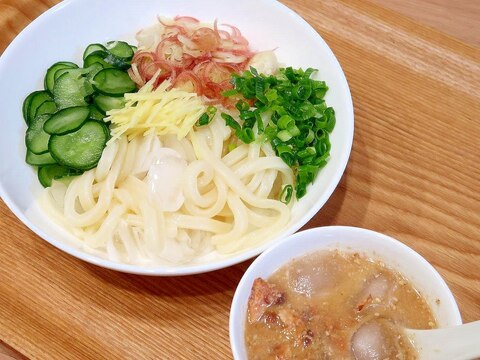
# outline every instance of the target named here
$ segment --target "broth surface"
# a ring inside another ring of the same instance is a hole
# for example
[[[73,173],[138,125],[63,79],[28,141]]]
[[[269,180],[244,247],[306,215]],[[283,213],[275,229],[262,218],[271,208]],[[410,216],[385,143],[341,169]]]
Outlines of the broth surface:
[[[436,322],[427,303],[406,279],[380,262],[371,260],[356,253],[345,253],[337,251],[322,251],[296,259],[281,268],[266,280],[260,278],[255,280],[249,300],[245,331],[245,341],[249,360],[330,359],[384,360],[389,359],[416,359],[415,350],[401,332],[399,328],[404,327],[420,329],[436,328]]]

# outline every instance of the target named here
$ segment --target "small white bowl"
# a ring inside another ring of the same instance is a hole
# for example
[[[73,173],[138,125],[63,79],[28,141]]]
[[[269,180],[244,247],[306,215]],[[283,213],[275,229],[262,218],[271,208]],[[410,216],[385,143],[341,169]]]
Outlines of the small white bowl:
[[[267,278],[282,266],[294,259],[313,252],[330,249],[334,249],[357,252],[370,258],[382,261],[388,266],[402,274],[424,297],[430,306],[439,326],[444,327],[462,324],[460,313],[452,293],[443,279],[435,269],[421,256],[413,250],[397,240],[385,235],[369,230],[360,228],[340,226],[315,228],[297,233],[286,238],[259,256],[250,266],[242,278],[236,290],[231,307],[229,328],[231,348],[235,359],[240,360],[246,359],[246,352],[244,340],[244,328],[247,309],[247,305],[253,282],[258,277]]]

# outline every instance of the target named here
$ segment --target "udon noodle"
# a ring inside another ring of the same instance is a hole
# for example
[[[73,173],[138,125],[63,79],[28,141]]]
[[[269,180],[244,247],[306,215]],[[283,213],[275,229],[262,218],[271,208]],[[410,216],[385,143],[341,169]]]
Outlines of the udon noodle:
[[[54,219],[82,241],[87,250],[104,252],[110,260],[138,264],[182,264],[212,252],[228,255],[257,246],[278,234],[289,222],[291,202],[288,206],[278,200],[283,184],[294,184],[293,171],[276,155],[269,144],[252,143],[248,145],[236,142],[229,129],[217,116],[209,125],[192,129],[186,138],[179,140],[176,136],[148,134],[144,136],[140,135],[128,140],[125,136],[108,144],[97,167],[67,182],[55,180],[52,187],[46,189],[42,200],[43,206]]]

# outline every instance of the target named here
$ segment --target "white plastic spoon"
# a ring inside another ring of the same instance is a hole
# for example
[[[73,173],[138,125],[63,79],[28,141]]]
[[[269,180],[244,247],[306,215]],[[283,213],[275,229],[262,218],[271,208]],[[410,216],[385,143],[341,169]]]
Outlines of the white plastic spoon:
[[[405,329],[406,334],[412,342],[418,353],[420,359],[451,360],[471,360],[480,357],[480,321],[476,321],[469,323],[452,327],[429,330],[423,330]]]

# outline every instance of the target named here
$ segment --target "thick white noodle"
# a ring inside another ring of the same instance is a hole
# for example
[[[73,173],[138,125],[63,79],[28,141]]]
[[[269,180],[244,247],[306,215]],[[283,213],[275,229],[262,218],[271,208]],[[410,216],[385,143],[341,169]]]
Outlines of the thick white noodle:
[[[108,144],[97,167],[75,178],[69,183],[55,181],[42,198],[43,205],[53,219],[81,240],[87,250],[103,253],[108,258],[114,261],[136,264],[180,264],[189,262],[215,251],[222,254],[229,255],[261,244],[274,236],[288,224],[290,217],[290,207],[277,200],[283,183],[294,184],[293,171],[275,155],[269,144],[238,144],[220,117],[216,117],[209,125],[190,131],[188,137],[181,140],[171,135],[158,136],[153,134],[135,137],[129,140],[123,137]],[[162,191],[149,183],[149,170],[162,161],[162,154],[174,152],[188,164],[178,187],[183,203],[177,211],[162,211],[156,201],[154,191]],[[167,153],[164,147],[171,149]]]

